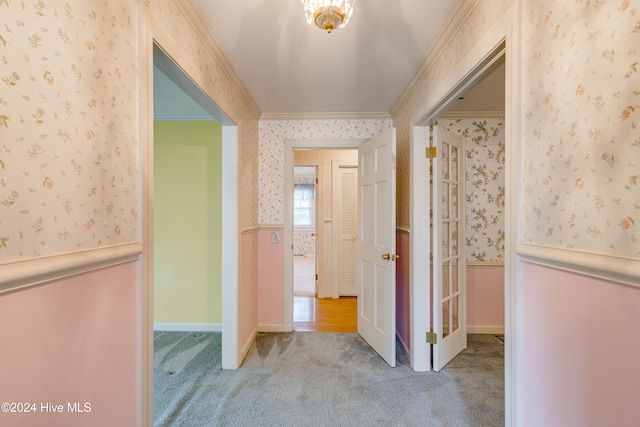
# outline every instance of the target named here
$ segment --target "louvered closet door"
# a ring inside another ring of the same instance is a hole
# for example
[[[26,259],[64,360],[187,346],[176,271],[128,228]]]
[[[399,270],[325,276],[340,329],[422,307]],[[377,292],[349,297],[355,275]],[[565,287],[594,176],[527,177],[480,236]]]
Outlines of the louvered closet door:
[[[357,183],[358,173],[357,164],[353,165],[342,165],[336,161],[337,173],[338,206],[333,206],[337,210],[339,237],[338,236],[339,254],[339,292],[340,296],[358,296],[358,289],[356,277],[357,265],[357,231],[358,225],[357,206],[358,202],[357,195]]]

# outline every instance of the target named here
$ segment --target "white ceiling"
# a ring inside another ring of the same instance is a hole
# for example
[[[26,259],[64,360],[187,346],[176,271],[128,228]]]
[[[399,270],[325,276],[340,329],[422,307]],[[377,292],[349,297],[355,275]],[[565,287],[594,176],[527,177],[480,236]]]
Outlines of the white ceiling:
[[[460,0],[356,0],[353,15],[348,25],[329,34],[306,22],[302,3],[298,0],[191,0],[232,66],[263,114],[364,113],[388,113],[424,62],[431,47],[459,4]]]
[[[419,20],[428,27],[426,20],[414,19],[427,5],[448,3],[449,9],[440,12],[440,21],[431,27],[443,28],[458,0],[392,0],[399,5],[394,16],[401,14],[410,25],[383,26],[376,38],[386,42],[376,42],[368,49],[366,41],[374,39],[358,35],[362,30],[349,31],[352,25],[365,26],[362,22],[366,18],[355,19],[356,14],[377,17],[383,2],[379,0],[358,0],[352,20],[347,27],[328,34],[306,23],[301,3],[296,0],[267,0],[275,5],[288,5],[290,18],[294,22],[287,31],[293,47],[285,49],[281,46],[284,42],[274,39],[274,33],[281,34],[264,21],[246,18],[259,26],[246,29],[246,36],[232,23],[244,21],[243,16],[252,16],[264,7],[255,6],[259,0],[238,0],[234,2],[217,0],[191,0],[202,10],[203,16],[231,16],[228,20],[209,19],[209,25],[229,60],[263,113],[283,115],[330,113],[336,115],[347,113],[362,116],[372,113],[388,113],[425,60],[436,31],[408,30],[416,27]],[[184,74],[175,81],[178,68],[163,54],[154,51],[154,60],[174,77],[168,78],[158,67],[154,67],[154,107],[156,119],[187,120],[208,120],[219,111]],[[504,56],[449,110],[450,116],[456,113],[491,112],[504,111]],[[313,52],[336,49],[335,56],[343,56],[342,60],[322,61]],[[352,58],[345,56],[346,46],[363,45],[363,49]],[[361,74],[354,69],[354,62],[372,64]],[[335,75],[339,86],[334,86],[320,75]],[[270,61],[272,57],[298,58],[291,64],[283,60]],[[250,35],[263,32],[269,34],[273,41]],[[423,40],[420,49],[409,40]],[[311,69],[313,75],[299,72],[303,69]],[[270,22],[285,20],[274,15]],[[300,40],[307,40],[302,50]],[[239,41],[232,43],[233,33]],[[414,47],[396,49],[408,44]]]

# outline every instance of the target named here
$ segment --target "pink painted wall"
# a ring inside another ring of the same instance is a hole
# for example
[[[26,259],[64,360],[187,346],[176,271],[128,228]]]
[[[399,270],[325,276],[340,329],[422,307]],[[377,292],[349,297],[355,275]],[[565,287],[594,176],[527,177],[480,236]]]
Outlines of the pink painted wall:
[[[258,230],[253,230],[241,234],[241,261],[240,280],[238,292],[238,322],[239,344],[239,351],[241,351],[251,338],[258,325],[258,319],[257,315],[258,309]]]
[[[400,255],[400,259],[396,260],[396,332],[409,348],[411,344],[410,339],[410,247],[410,236],[406,231],[396,230],[396,253]]]
[[[640,289],[523,262],[522,267],[521,355],[522,371],[522,422],[524,426],[637,426],[640,419],[640,370],[638,362],[640,353]]]
[[[472,265],[467,267],[467,326],[495,326],[504,327],[504,266],[488,266]]]
[[[261,230],[258,234],[259,255],[258,264],[258,270],[260,273],[258,279],[258,324],[280,325],[284,323],[283,314],[283,299],[284,277],[283,259],[284,255],[283,248],[283,230]],[[279,243],[272,243],[272,233],[276,232],[280,234],[280,239]]]
[[[136,392],[138,373],[137,337],[139,328],[138,309],[138,270],[136,261],[0,295],[0,402],[32,402],[36,404],[37,413],[20,414],[0,412],[0,426],[65,426],[80,425],[103,426],[131,426],[136,424],[138,415]],[[67,412],[67,402],[90,403],[90,412],[72,414]],[[47,402],[64,405],[65,413],[42,413],[40,404]]]
[[[240,242],[241,259],[240,282],[238,288],[238,336],[239,350],[240,352],[251,338],[258,325],[258,230],[243,233]]]

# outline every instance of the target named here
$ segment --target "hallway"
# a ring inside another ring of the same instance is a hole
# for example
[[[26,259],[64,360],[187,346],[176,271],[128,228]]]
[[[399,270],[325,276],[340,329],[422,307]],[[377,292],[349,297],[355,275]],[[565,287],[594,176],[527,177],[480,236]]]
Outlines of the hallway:
[[[357,297],[342,297],[338,299],[328,299],[303,296],[294,296],[294,331],[345,332],[357,332]]]

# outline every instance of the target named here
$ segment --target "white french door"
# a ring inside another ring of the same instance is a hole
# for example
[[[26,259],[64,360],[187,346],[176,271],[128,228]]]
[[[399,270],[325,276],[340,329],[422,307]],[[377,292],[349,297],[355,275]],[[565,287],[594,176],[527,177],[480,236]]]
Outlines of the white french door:
[[[358,284],[359,288],[358,307],[358,332],[389,365],[394,367],[396,362],[395,289],[395,208],[396,152],[395,129],[389,129],[378,136],[361,144],[358,150],[359,160],[358,193],[359,220],[358,241]]]
[[[464,171],[465,152],[463,138],[438,126],[433,126],[433,145],[436,149],[436,155],[432,158],[433,178],[432,206],[433,210],[433,268],[432,295],[433,331],[435,335],[433,350],[433,370],[438,371],[467,347],[466,314],[466,267],[464,233],[464,184],[465,180]]]

